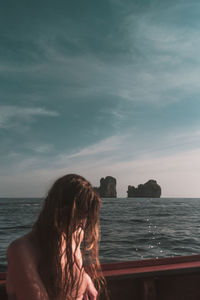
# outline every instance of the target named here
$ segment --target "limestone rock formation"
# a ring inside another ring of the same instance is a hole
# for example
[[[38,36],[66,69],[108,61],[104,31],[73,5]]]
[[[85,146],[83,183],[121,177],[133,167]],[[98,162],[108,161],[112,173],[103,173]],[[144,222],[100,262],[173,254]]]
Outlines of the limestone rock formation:
[[[130,197],[141,197],[156,198],[160,198],[161,194],[161,189],[160,185],[158,185],[156,181],[151,179],[152,180],[150,180],[144,184],[139,184],[137,188],[133,187],[135,186],[128,186],[127,196]]]
[[[111,198],[115,198],[117,197],[116,186],[116,179],[114,177],[108,176],[105,178],[101,178],[100,183],[100,187],[94,187],[95,190],[99,193],[100,197]]]

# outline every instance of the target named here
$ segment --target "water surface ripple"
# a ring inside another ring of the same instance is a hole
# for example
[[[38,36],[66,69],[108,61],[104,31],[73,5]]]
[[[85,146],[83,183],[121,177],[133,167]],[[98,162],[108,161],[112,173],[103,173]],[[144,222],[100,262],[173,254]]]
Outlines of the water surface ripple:
[[[171,256],[200,254],[200,199],[174,198],[149,199],[151,198],[142,199],[120,198],[112,199],[103,199],[100,219],[101,231],[100,258],[101,262],[136,260],[140,259]],[[9,243],[18,237],[28,232],[39,213],[42,203],[42,199],[34,198],[28,198],[24,199],[14,198],[8,199],[0,198],[0,271],[6,271],[6,250]]]

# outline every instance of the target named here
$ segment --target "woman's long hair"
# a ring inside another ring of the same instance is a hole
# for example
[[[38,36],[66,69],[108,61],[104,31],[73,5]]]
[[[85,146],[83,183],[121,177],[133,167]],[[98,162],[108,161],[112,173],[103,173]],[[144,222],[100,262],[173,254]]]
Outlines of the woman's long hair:
[[[39,262],[39,272],[42,280],[47,290],[50,300],[76,299],[78,295],[80,286],[83,281],[83,275],[86,265],[89,265],[89,274],[100,296],[102,290],[106,290],[106,284],[102,273],[98,256],[99,230],[99,217],[101,201],[100,197],[94,190],[89,182],[84,178],[75,174],[70,174],[62,177],[57,180],[49,191],[45,200],[43,208],[38,218],[33,227],[39,242],[41,256]],[[83,222],[84,235],[81,250],[83,261],[83,265],[78,261],[75,254],[79,244],[80,234],[76,234],[76,246],[73,250],[73,238],[75,232],[82,232],[79,229]],[[66,258],[66,263],[63,271],[61,262],[64,257]],[[63,240],[66,247],[62,250]]]

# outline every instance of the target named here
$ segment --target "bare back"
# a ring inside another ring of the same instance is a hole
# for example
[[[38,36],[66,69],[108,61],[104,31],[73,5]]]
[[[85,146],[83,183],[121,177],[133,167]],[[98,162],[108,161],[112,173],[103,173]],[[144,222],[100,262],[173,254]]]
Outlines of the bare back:
[[[40,249],[37,240],[32,232],[16,240],[10,244],[7,251],[8,269],[6,284],[6,288],[9,300],[18,300],[18,298],[21,300],[50,300],[47,293],[46,289],[39,275],[38,270],[40,254]],[[85,276],[79,289],[79,294],[76,300],[82,300],[87,286],[87,276]],[[64,257],[61,263],[63,270],[66,263],[66,259]]]
[[[39,253],[37,245],[32,237],[30,233],[12,242],[7,249],[7,253],[8,269],[6,283],[6,288],[8,296],[8,299],[31,299],[37,300],[41,299],[48,300],[48,296],[45,288],[41,280],[37,270],[39,258]]]

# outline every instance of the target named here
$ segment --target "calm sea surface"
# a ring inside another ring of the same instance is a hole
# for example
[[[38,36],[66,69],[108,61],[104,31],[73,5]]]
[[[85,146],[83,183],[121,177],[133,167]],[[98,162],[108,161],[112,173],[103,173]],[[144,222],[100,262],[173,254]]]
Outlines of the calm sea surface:
[[[167,198],[155,199],[146,198],[141,199],[137,198],[119,198],[115,199],[103,199],[100,221],[101,227],[100,262],[136,260],[148,258],[184,255],[200,254],[200,199]],[[29,231],[39,212],[42,204],[42,200],[37,198],[17,198],[0,198],[0,272],[6,271],[6,250],[9,243],[13,240]]]

